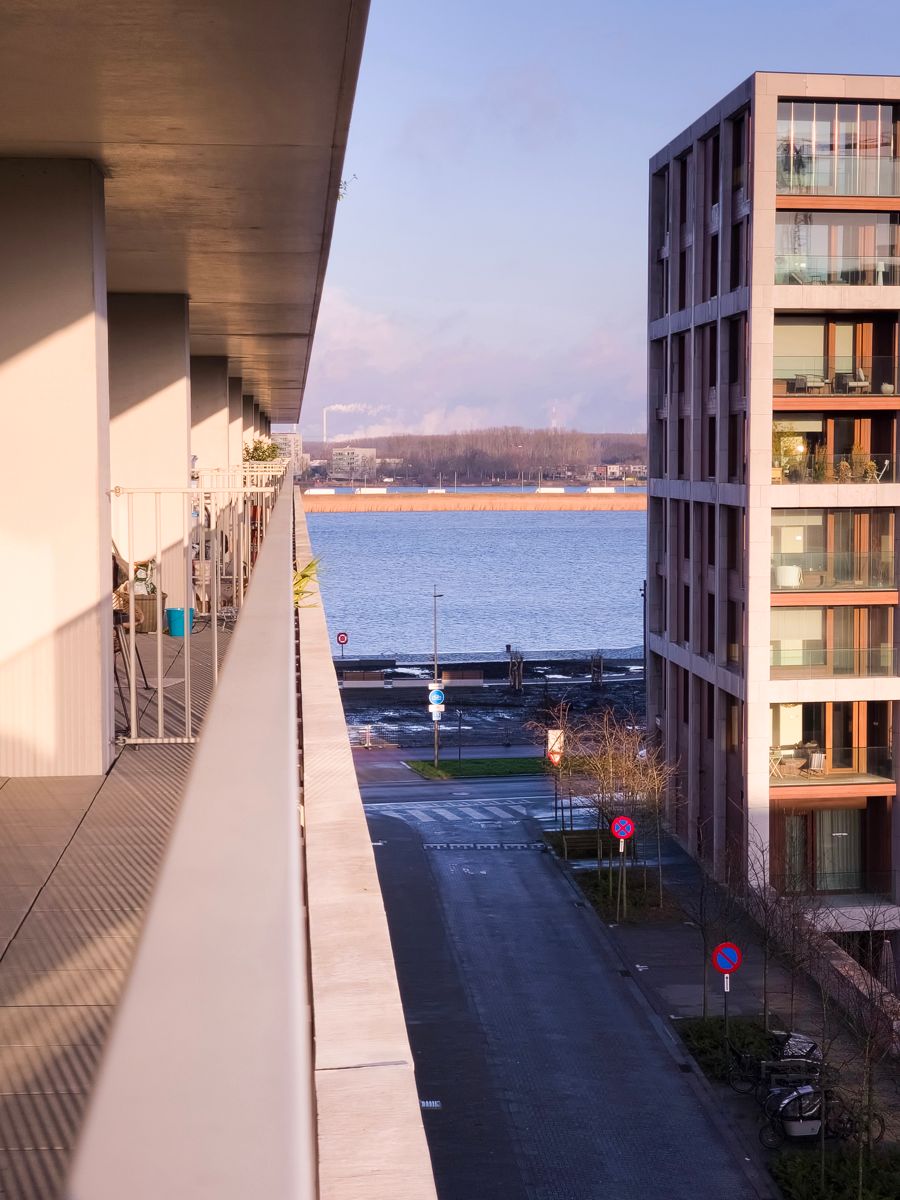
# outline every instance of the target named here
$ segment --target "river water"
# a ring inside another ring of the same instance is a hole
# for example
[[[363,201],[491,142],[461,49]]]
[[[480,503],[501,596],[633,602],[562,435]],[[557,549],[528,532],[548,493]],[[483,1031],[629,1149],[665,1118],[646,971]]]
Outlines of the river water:
[[[403,655],[429,651],[432,643],[432,587],[437,584],[439,645],[442,653],[482,655],[502,652],[509,642],[528,652],[633,649],[642,643],[641,587],[645,574],[646,512],[464,512],[311,514],[307,517],[314,551],[321,561],[319,574],[332,640],[342,630],[349,634],[348,655]]]

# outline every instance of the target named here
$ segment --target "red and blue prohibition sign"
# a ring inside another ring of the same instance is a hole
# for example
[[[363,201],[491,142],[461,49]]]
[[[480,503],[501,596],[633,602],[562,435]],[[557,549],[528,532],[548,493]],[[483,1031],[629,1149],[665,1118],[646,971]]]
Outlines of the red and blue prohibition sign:
[[[611,828],[612,834],[619,839],[628,839],[634,834],[635,828],[634,822],[627,816],[622,815],[617,817],[612,821]]]
[[[730,942],[724,942],[716,946],[712,954],[712,961],[715,968],[723,974],[728,974],[738,969],[742,962],[742,953],[738,946]]]

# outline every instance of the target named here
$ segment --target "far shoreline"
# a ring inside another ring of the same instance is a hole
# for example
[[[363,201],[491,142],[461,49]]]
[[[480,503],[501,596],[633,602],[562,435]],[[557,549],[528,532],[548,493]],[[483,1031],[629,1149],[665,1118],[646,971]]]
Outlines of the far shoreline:
[[[614,494],[592,493],[565,494],[541,493],[496,493],[471,494],[456,493],[432,494],[389,493],[385,494],[302,494],[302,500],[305,513],[451,512],[466,511],[646,511],[647,493],[622,493]]]

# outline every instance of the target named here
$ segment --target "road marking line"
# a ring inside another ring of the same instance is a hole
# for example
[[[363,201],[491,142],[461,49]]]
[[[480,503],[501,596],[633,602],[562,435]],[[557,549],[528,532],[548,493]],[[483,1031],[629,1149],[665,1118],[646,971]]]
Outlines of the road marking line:
[[[432,807],[431,811],[448,820],[455,821],[461,820],[459,814],[439,807]]]

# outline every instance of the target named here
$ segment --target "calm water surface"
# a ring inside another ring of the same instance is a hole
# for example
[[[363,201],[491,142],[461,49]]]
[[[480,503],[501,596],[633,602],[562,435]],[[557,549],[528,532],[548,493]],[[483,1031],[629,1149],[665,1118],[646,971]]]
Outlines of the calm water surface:
[[[402,654],[428,651],[432,641],[432,585],[439,590],[439,645],[443,652],[474,653],[502,652],[507,641],[528,650],[613,649],[639,646],[642,638],[641,586],[645,573],[645,512],[436,512],[432,513],[312,513],[308,518],[314,553],[321,558],[320,578],[332,639],[340,629],[350,634],[349,654]]]

